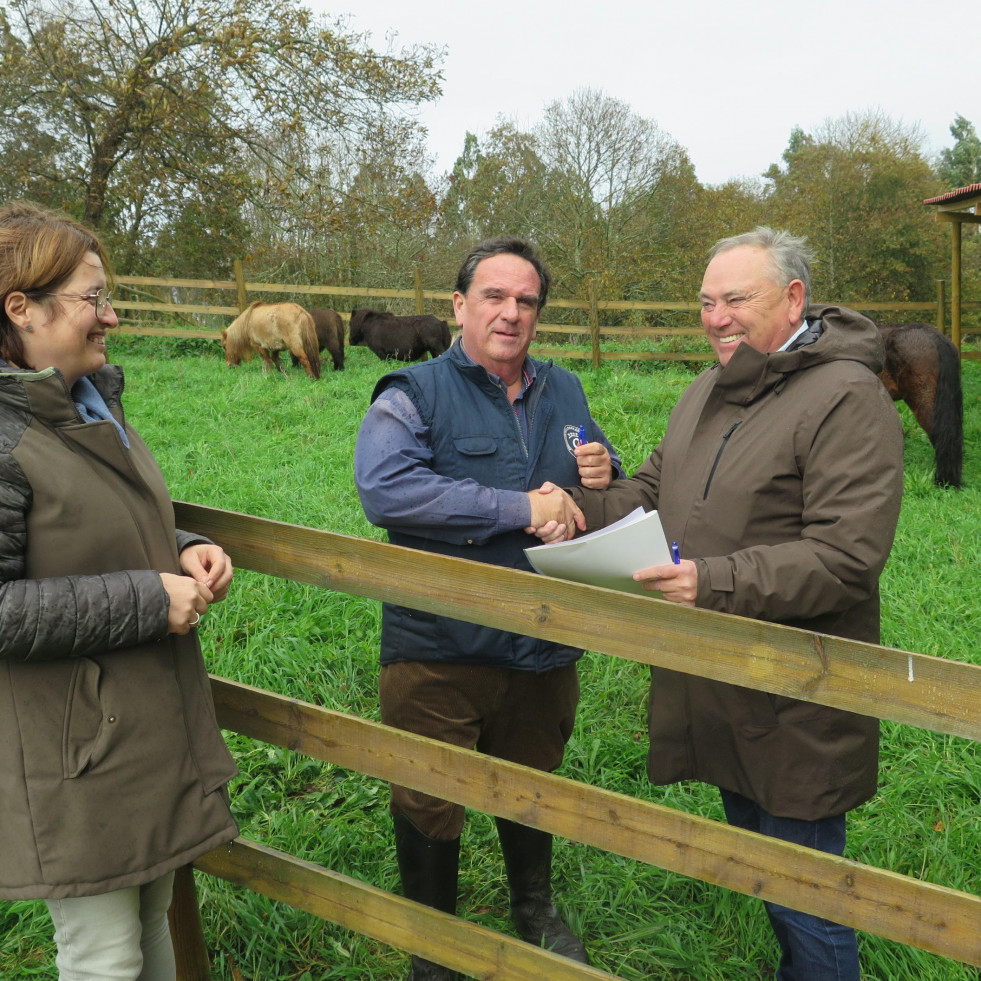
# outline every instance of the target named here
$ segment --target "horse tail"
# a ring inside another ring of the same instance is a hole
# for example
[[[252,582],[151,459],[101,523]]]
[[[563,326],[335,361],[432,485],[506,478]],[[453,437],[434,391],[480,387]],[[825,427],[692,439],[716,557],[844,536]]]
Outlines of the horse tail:
[[[319,380],[321,373],[321,363],[319,345],[312,316],[308,314],[302,320],[300,331],[303,352],[309,365],[308,372],[312,380]]]
[[[939,486],[960,487],[962,482],[963,446],[963,400],[960,356],[954,344],[939,332],[935,332],[935,345],[937,349],[938,371],[936,395],[930,439],[935,451],[935,483]]]

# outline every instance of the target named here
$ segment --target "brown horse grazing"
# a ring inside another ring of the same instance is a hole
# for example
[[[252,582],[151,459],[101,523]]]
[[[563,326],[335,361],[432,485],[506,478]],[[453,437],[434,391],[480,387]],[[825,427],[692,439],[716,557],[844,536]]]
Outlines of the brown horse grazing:
[[[308,310],[313,319],[320,353],[327,349],[333,361],[334,370],[342,370],[344,366],[345,327],[344,322],[340,315],[332,309],[324,307],[319,307]],[[291,355],[292,362],[295,368],[300,362],[295,355]]]
[[[267,367],[282,371],[279,361],[280,351],[287,350],[296,357],[311,379],[319,379],[321,369],[319,351],[313,319],[307,311],[295,303],[266,304],[261,301],[255,301],[222,332],[221,338],[228,366],[234,366],[253,358],[258,351]]]
[[[366,346],[382,359],[413,361],[423,358],[428,352],[434,358],[446,351],[450,345],[450,332],[446,322],[431,315],[409,315],[401,316],[365,308],[358,308],[351,311],[349,338],[350,344]]]
[[[953,343],[933,327],[923,322],[897,325],[880,325],[885,351],[885,368],[879,375],[892,399],[905,401],[928,436],[935,451],[935,484],[946,487],[960,487],[962,478],[963,444],[963,402],[959,353]]]

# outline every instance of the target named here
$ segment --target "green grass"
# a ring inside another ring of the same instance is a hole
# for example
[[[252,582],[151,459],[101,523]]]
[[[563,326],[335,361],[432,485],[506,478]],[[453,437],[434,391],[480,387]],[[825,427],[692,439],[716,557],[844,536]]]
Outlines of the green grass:
[[[311,383],[301,372],[264,376],[258,362],[228,370],[215,344],[117,337],[112,354],[127,369],[129,418],[155,451],[175,498],[383,541],[385,537],[364,519],[351,479],[354,439],[373,386],[386,367],[363,348],[349,349],[346,369]],[[630,979],[664,978],[673,981],[758,981],[772,977],[776,949],[759,901],[582,845],[558,842],[554,874],[559,904],[585,939],[595,965]],[[208,613],[201,634],[209,667],[217,674],[375,720],[379,603],[241,571],[228,600]],[[981,621],[975,596],[981,537],[981,466],[973,451],[981,435],[981,364],[964,364],[967,442],[964,490],[943,492],[932,485],[932,448],[902,405],[906,435],[906,495],[895,548],[883,578],[883,644],[976,662]],[[880,793],[850,816],[849,855],[871,864],[966,891],[978,892],[980,763],[975,743],[888,723],[883,728]],[[228,734],[242,773],[230,789],[243,835],[387,889],[398,888],[384,784],[343,769]],[[403,979],[407,973],[405,954],[209,877],[197,879],[216,977],[255,979]],[[584,695],[561,775],[719,820],[723,819],[716,791],[698,784],[651,788],[644,774],[646,670],[639,665],[588,652],[580,665]],[[642,461],[662,433],[669,412],[692,373],[650,362],[614,363],[595,371],[576,362],[595,415],[632,469]],[[459,915],[509,934],[505,882],[491,817],[473,813],[464,829]],[[0,978],[55,978],[49,923],[42,904],[10,903],[0,909]],[[867,979],[976,980],[977,970],[865,934],[860,945]]]

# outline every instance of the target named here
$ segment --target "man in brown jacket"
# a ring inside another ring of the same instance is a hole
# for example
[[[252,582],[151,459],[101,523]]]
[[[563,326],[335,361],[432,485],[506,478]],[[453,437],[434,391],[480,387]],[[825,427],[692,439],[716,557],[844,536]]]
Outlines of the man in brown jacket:
[[[860,315],[845,308],[809,306],[809,253],[804,240],[763,227],[719,242],[713,248],[700,292],[702,324],[720,363],[694,380],[672,413],[663,440],[631,479],[614,482],[607,490],[570,489],[593,530],[637,508],[658,509],[668,540],[677,539],[683,557],[679,564],[649,568],[635,575],[670,601],[872,642],[879,642],[879,577],[891,548],[901,503],[903,450],[900,417],[877,377],[883,350],[876,326]],[[845,850],[845,812],[870,798],[876,790],[878,731],[877,719],[655,667],[648,712],[651,743],[647,773],[657,785],[694,777],[719,787],[730,824],[836,854]],[[854,930],[768,902],[767,910],[782,951],[777,981],[856,981],[860,969]]]

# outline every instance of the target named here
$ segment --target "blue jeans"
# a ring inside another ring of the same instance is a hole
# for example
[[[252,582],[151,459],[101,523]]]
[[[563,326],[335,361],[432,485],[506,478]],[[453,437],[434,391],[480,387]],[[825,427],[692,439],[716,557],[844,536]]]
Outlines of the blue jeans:
[[[776,977],[777,981],[858,981],[860,974],[856,935],[853,929],[819,917],[769,902],[763,902],[781,949],[781,958]],[[811,821],[777,817],[769,813],[756,803],[734,792],[720,789],[727,820],[731,825],[835,855],[842,855],[845,847],[845,815]]]

